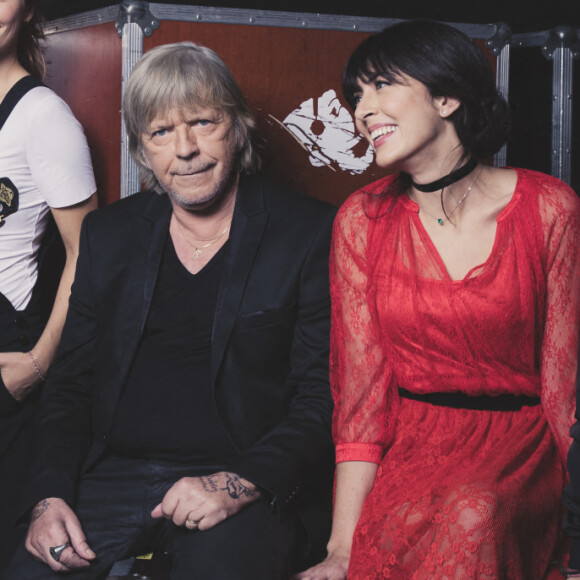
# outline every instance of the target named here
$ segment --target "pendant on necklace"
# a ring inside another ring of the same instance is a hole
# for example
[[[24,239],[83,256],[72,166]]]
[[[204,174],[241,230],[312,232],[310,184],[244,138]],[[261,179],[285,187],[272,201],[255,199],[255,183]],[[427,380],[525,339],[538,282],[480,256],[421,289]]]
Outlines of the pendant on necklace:
[[[195,250],[193,253],[192,258],[193,260],[197,260],[201,253],[202,253],[202,249],[200,248],[195,248]]]

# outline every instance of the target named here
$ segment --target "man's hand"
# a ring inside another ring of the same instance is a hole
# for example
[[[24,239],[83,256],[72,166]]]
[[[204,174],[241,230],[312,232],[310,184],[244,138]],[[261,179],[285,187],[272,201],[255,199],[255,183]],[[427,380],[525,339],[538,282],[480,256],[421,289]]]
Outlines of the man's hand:
[[[32,362],[27,353],[14,352],[8,353],[0,353],[0,372],[4,383],[7,389],[16,401],[22,401],[33,391],[35,386],[39,383],[39,377]]]
[[[185,526],[189,529],[207,530],[240,511],[243,507],[259,499],[260,493],[256,486],[236,474],[228,472],[219,472],[208,476],[182,478],[173,485],[166,494],[162,502],[155,507],[150,515],[155,518],[164,517],[170,520],[177,526]]]
[[[51,569],[57,572],[65,572],[90,566],[90,561],[94,559],[95,555],[88,545],[79,521],[75,514],[65,501],[59,498],[48,498],[40,502],[33,508],[25,545],[32,556],[48,565]],[[50,548],[63,545],[69,543],[69,547],[62,551],[58,562],[50,555]]]

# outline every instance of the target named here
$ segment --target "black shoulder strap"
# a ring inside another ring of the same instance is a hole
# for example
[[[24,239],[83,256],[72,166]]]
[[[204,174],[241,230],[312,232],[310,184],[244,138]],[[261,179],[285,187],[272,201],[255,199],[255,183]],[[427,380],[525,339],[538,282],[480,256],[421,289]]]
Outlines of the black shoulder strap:
[[[44,85],[39,79],[31,75],[24,77],[15,83],[8,92],[0,104],[0,130],[1,130],[5,122],[16,105],[19,101],[27,92],[33,88]]]

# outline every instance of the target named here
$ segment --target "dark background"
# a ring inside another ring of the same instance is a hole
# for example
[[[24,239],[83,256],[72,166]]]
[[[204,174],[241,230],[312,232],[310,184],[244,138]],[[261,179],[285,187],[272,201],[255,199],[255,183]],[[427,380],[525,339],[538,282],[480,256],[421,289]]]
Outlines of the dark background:
[[[273,10],[377,17],[386,18],[430,18],[462,23],[476,23],[483,24],[499,22],[507,22],[514,33],[544,30],[560,25],[580,26],[580,0],[404,0],[337,0],[333,1],[323,0],[233,0],[198,1],[172,0],[160,3],[267,10]],[[110,0],[41,0],[46,18],[51,19],[117,4]]]
[[[329,2],[324,0],[215,0],[204,1],[166,0],[160,3],[245,9],[315,13],[399,19],[426,18],[456,23],[490,24],[501,22],[506,23],[514,35],[549,30],[559,26],[575,27],[580,54],[580,0],[358,0]],[[548,173],[552,172],[551,140],[552,128],[552,62],[543,55],[540,47],[512,48],[510,55],[510,104],[514,114],[515,131],[508,144],[508,165],[530,168]],[[39,0],[41,9],[46,19],[50,20],[120,3],[110,0]],[[573,129],[572,156],[572,175],[571,184],[580,194],[580,57],[574,60],[574,94],[572,122]]]

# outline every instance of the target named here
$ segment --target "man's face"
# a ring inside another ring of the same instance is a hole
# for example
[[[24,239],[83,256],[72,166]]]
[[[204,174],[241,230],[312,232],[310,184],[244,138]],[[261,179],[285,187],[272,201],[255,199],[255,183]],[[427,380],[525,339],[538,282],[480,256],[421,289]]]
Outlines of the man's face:
[[[213,108],[187,110],[171,109],[165,113],[158,115],[152,120],[147,131],[141,135],[142,152],[148,168],[152,170],[161,186],[167,193],[173,203],[189,211],[197,211],[206,210],[226,197],[233,192],[236,184],[235,163],[239,148],[233,122],[229,114],[222,110]]]

